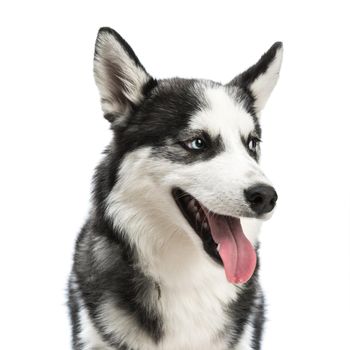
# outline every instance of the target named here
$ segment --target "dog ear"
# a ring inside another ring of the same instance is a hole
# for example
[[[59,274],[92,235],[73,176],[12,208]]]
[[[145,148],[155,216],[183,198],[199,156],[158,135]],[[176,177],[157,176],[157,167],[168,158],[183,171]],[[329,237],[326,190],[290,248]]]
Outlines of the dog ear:
[[[116,32],[110,28],[104,27],[99,30],[96,41],[94,60],[94,74],[96,83],[100,93],[102,108],[105,118],[111,122],[117,122],[121,120],[129,114],[133,107],[137,106],[143,99],[143,93],[147,85],[155,82],[146,71],[133,51],[126,41]]]
[[[281,42],[276,42],[260,59],[257,63],[244,72],[239,75],[231,81],[228,85],[232,85],[240,87],[252,97],[254,102],[254,109],[258,116],[264,107],[270,95],[278,80],[283,54],[283,46]]]

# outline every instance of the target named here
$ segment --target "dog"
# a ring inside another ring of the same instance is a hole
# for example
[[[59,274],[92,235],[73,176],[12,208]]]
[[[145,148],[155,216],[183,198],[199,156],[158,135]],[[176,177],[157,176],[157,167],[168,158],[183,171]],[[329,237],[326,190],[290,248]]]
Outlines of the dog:
[[[126,41],[111,28],[101,28],[97,36],[94,59],[94,73],[101,100],[104,117],[109,121],[113,137],[93,177],[92,209],[76,241],[73,267],[69,280],[69,293],[68,302],[72,327],[73,350],[260,350],[264,321],[264,299],[258,277],[258,233],[261,222],[272,215],[277,199],[277,193],[259,166],[261,133],[260,114],[278,79],[283,53],[282,43],[277,42],[252,66],[225,85],[208,80],[175,78],[158,80],[151,77]]]

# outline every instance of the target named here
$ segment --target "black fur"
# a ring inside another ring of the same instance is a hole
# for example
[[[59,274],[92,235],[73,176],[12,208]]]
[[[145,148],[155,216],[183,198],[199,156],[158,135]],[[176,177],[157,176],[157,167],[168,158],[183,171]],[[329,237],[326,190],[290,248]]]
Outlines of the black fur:
[[[96,41],[95,46],[95,53],[94,55],[95,59],[99,56],[100,40],[101,34],[107,33],[114,37],[115,40],[121,44],[124,49],[137,66],[141,67],[144,71],[146,71],[133,50],[130,46],[121,35],[111,28],[109,27],[101,27],[98,32]]]
[[[71,323],[72,333],[72,342],[73,348],[78,350],[82,347],[81,346],[79,339],[79,334],[81,331],[81,327],[79,317],[79,312],[80,310],[78,302],[78,297],[75,290],[74,286],[73,275],[71,275],[68,287],[68,303]]]
[[[157,85],[144,100],[142,104],[132,112],[132,116],[128,118],[126,124],[121,127],[118,124],[113,128],[120,141],[119,146],[123,148],[124,152],[130,152],[142,146],[148,146],[157,147],[165,145],[169,139],[178,141],[179,134],[187,128],[191,117],[195,113],[206,107],[206,102],[204,98],[202,89],[195,80],[179,79],[179,78],[158,81]]]
[[[94,71],[97,84],[102,84],[101,79],[105,80],[104,84],[106,88],[101,96],[101,101],[113,105],[115,110],[111,112],[105,113],[105,118],[111,122],[114,122],[122,116],[127,115],[138,106],[137,99],[132,99],[130,96],[137,93],[144,97],[157,85],[157,81],[150,76],[142,65],[132,49],[124,39],[116,32],[110,28],[104,27],[99,30],[95,45],[94,64]],[[114,56],[110,54],[121,47],[124,53],[120,56],[124,58],[121,61],[118,56]],[[131,67],[138,73],[134,75],[129,75]],[[139,78],[141,74],[143,78],[144,84],[141,88]],[[128,68],[125,67],[125,60],[128,60]]]
[[[139,107],[135,107],[132,114],[127,118],[123,124],[117,123],[111,127],[114,131],[117,144],[116,148],[123,154],[133,151],[140,147],[149,146],[153,147],[153,155],[168,158],[169,160],[186,164],[196,161],[208,160],[224,150],[223,142],[220,136],[214,139],[210,139],[209,135],[205,132],[199,129],[196,133],[187,130],[191,118],[195,113],[208,107],[208,101],[205,99],[203,91],[206,86],[213,83],[202,81],[176,78],[174,79],[160,80],[152,89]],[[204,152],[190,152],[183,147],[184,142],[196,136],[201,136],[206,139],[208,146]]]
[[[259,268],[260,264],[259,261],[259,257],[257,257],[257,265],[254,273],[250,280],[244,286],[239,293],[237,300],[231,302],[228,306],[227,311],[232,322],[230,326],[235,331],[230,333],[232,335],[231,340],[231,344],[233,347],[242,335],[245,326],[250,322],[253,332],[253,338],[251,346],[252,346],[254,350],[260,350],[261,340],[263,330],[263,326],[265,321],[264,314],[264,297],[258,280]],[[259,245],[255,250],[259,251]]]
[[[227,86],[228,88],[232,87],[236,87],[236,96],[244,106],[247,111],[253,118],[256,125],[256,132],[259,137],[261,136],[261,129],[259,123],[257,119],[257,114],[255,108],[256,97],[253,94],[250,88],[252,83],[261,75],[265,73],[275,58],[278,50],[282,48],[283,44],[280,42],[275,42],[272,46],[260,59],[258,62],[242,73],[233,79]]]
[[[261,75],[265,73],[276,56],[277,51],[282,47],[282,42],[276,42],[260,59],[257,63],[236,77],[232,82],[232,84],[240,87],[244,89],[244,90],[249,89],[250,85]]]
[[[159,285],[143,273],[138,266],[138,257],[134,249],[122,239],[121,234],[110,226],[106,219],[94,217],[83,229],[77,241],[74,267],[72,276],[74,276],[79,287],[78,292],[71,281],[70,286],[70,304],[72,312],[72,323],[76,328],[77,314],[78,308],[76,300],[78,293],[89,311],[90,316],[105,342],[118,350],[127,345],[122,343],[116,338],[114,333],[106,332],[106,324],[99,316],[102,312],[102,308],[106,305],[110,306],[114,305],[132,315],[139,326],[157,343],[163,335],[162,320],[158,310],[150,307],[152,296],[159,296]],[[103,251],[104,256],[100,257],[91,253],[96,245],[103,240],[105,244]],[[79,329],[73,329],[73,343],[78,345],[77,333]]]

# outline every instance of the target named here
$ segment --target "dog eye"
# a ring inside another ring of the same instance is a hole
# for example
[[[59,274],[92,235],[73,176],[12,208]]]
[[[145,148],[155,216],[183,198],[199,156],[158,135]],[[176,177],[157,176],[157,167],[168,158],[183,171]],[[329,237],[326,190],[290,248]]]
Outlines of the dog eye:
[[[185,143],[185,144],[188,149],[195,150],[203,150],[206,146],[206,145],[205,141],[201,138],[197,137],[198,138],[195,138],[186,142]]]
[[[249,136],[248,143],[248,147],[249,151],[255,153],[257,152],[257,148],[259,144],[262,141],[259,138],[251,136],[250,138]]]

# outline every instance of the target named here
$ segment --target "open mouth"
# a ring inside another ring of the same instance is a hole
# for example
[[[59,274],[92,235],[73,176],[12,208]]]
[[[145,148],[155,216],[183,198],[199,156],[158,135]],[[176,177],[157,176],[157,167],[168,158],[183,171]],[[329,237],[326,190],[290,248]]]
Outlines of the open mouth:
[[[239,218],[217,214],[210,211],[194,197],[178,188],[174,188],[172,192],[174,199],[183,215],[196,233],[202,240],[204,250],[208,253],[211,258],[220,264],[223,264],[227,280],[232,283],[244,283],[248,281],[254,272],[256,264],[256,253],[254,248],[243,232]]]

